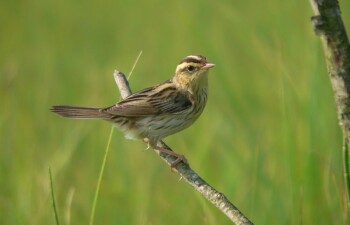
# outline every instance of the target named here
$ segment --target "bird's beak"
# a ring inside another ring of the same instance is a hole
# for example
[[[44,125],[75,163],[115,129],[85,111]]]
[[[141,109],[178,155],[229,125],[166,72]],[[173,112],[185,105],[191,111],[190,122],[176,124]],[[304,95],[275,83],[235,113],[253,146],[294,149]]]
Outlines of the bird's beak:
[[[201,69],[207,70],[215,66],[215,64],[210,63],[206,63]]]

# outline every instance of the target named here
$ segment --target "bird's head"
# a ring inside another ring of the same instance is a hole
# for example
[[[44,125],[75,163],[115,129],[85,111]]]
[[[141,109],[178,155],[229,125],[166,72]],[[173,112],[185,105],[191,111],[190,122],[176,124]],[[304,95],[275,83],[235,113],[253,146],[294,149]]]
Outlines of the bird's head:
[[[195,92],[201,88],[207,88],[208,82],[207,73],[209,69],[215,66],[215,65],[207,61],[206,57],[199,55],[191,55],[184,58],[179,64],[176,68],[176,73],[173,81],[179,88],[184,89],[191,92]]]

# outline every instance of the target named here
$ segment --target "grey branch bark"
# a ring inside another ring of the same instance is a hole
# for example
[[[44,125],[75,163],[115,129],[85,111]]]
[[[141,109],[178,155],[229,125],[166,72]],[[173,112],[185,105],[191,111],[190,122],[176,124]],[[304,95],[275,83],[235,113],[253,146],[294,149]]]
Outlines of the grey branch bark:
[[[349,213],[350,203],[349,197],[350,191],[349,163],[350,135],[350,46],[345,27],[341,17],[341,13],[338,2],[337,0],[310,0],[315,15],[311,19],[315,32],[321,39],[325,56],[329,76],[334,94],[338,117],[340,126],[342,130],[345,143],[344,160],[345,182],[347,184],[348,206],[348,211]]]
[[[248,218],[243,215],[243,213],[228,200],[225,195],[219,192],[211,186],[204,180],[193,170],[191,169],[189,165],[182,162],[180,162],[172,169],[175,171],[188,183],[197,191],[199,192],[208,200],[226,215],[233,222],[238,225],[251,225],[253,224]],[[115,81],[121,94],[122,98],[124,98],[128,96],[132,93],[127,80],[124,74],[116,70],[115,69],[114,75]],[[157,152],[160,156],[168,165],[172,165],[172,164],[176,159],[176,157],[166,154],[162,152]],[[172,151],[173,150],[162,141],[158,144],[161,146]]]

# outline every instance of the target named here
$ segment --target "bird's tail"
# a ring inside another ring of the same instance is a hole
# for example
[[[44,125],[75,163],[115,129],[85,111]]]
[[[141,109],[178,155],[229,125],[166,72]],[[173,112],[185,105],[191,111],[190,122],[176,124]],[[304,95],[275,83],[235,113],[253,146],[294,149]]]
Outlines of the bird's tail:
[[[61,106],[54,106],[50,109],[51,111],[60,115],[64,117],[75,118],[80,119],[78,118],[85,119],[107,119],[111,116],[107,114],[102,111],[101,108],[81,107],[59,105]]]

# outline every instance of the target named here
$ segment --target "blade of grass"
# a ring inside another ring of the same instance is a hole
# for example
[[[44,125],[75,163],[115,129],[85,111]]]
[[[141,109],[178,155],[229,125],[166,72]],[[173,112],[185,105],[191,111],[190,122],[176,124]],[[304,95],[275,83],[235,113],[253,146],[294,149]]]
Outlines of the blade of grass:
[[[53,210],[55,221],[56,225],[59,225],[59,220],[56,206],[54,193],[52,177],[51,170],[50,166],[48,169],[49,174],[50,186],[51,202]]]
[[[138,55],[136,59],[130,72],[127,78],[127,80],[129,80],[138,62],[143,52],[141,51],[143,50],[141,50]]]
[[[101,183],[105,167],[108,154],[111,141],[113,132],[114,131],[114,127],[112,126],[108,141],[105,152],[101,168],[98,179],[97,186],[95,192],[94,201],[93,199],[92,209],[91,211],[89,225],[93,225],[95,213],[98,197]]]
[[[97,186],[95,192],[94,198],[91,211],[89,225],[93,225],[96,208],[99,192],[100,187],[104,171],[108,154],[111,141],[113,132],[114,130],[114,126],[112,126],[108,141],[105,152],[98,179]],[[128,80],[130,78],[133,72],[133,71],[137,64],[142,54],[142,52],[141,50],[137,57],[130,72],[128,76]]]
[[[65,217],[65,225],[70,225],[71,217],[71,207],[73,198],[75,191],[75,189],[74,188],[70,188],[66,202],[66,208],[65,212],[66,210]]]

